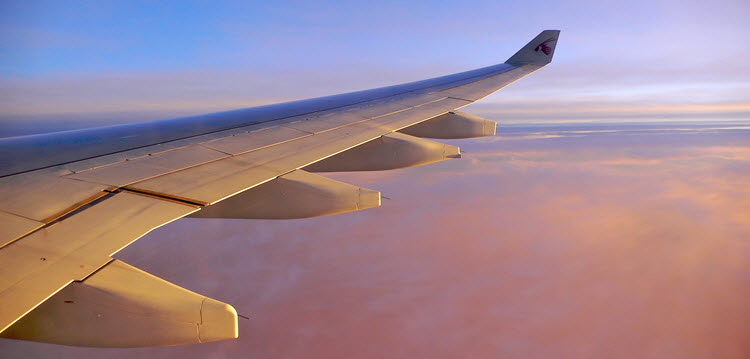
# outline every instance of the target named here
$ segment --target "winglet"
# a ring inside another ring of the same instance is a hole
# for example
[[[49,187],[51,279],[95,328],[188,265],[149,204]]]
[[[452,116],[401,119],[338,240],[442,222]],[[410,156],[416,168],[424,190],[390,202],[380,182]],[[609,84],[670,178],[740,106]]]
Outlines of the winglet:
[[[534,64],[543,66],[551,62],[560,32],[559,30],[544,30],[531,41],[505,62],[512,65]]]

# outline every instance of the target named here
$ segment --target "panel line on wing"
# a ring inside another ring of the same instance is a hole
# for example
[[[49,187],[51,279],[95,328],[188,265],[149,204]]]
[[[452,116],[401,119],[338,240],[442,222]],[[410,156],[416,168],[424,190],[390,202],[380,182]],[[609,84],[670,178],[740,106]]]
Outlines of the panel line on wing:
[[[509,71],[517,69],[523,67],[521,66],[516,66],[510,65],[514,67],[513,68],[500,71],[496,71],[497,73],[490,75],[488,75],[492,72],[486,74],[483,76],[477,76],[482,78],[477,78],[476,80],[462,83],[458,85],[441,89],[441,90],[438,91],[441,92],[453,89],[460,87],[469,85],[492,78],[499,75]]]
[[[125,191],[139,195],[145,196],[158,199],[191,206],[198,208],[208,205],[208,203],[186,198],[153,191],[126,186],[119,189],[122,191]]]
[[[105,196],[113,190],[115,189],[115,187],[111,187],[96,193],[93,195],[66,208],[61,211],[46,218],[40,221],[48,225],[57,221],[58,221],[72,213],[92,203]]]
[[[0,248],[1,248],[31,233],[44,225],[43,223],[11,213],[0,210],[0,226],[3,230],[0,234]]]

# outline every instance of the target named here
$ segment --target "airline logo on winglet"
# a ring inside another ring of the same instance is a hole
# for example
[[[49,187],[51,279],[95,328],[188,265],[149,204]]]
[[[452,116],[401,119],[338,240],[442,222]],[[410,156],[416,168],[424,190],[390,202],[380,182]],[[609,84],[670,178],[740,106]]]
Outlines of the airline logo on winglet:
[[[549,38],[541,43],[536,47],[534,51],[537,52],[541,50],[545,55],[550,55],[551,51],[551,47],[546,44],[548,43],[555,40],[554,38]]]

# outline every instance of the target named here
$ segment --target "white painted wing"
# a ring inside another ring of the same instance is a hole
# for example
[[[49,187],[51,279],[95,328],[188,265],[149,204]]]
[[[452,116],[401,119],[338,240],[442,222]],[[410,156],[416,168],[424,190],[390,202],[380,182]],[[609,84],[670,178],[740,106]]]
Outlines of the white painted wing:
[[[330,167],[335,155],[380,139],[393,148],[433,146],[394,132],[458,109],[482,98],[546,65],[551,59],[559,31],[546,30],[505,63],[480,69],[418,82],[316,99],[144,124],[129,125],[0,140],[0,295],[0,336],[84,345],[139,345],[135,340],[113,343],[98,339],[52,340],[35,331],[36,322],[29,313],[72,282],[84,283],[112,262],[112,255],[153,229],[206,207],[220,205],[224,200],[275,179],[297,171],[297,175],[289,177],[299,189],[311,175],[301,175],[301,169],[326,159]],[[332,202],[329,213],[336,213],[339,205],[358,206],[359,196],[346,203]],[[457,149],[440,144],[443,158],[456,157]],[[48,317],[63,309],[42,306]],[[357,193],[348,187],[338,192],[320,192],[323,197],[329,193]],[[369,161],[390,161],[376,152]],[[143,345],[175,344],[173,339]],[[310,186],[324,182],[312,180]]]

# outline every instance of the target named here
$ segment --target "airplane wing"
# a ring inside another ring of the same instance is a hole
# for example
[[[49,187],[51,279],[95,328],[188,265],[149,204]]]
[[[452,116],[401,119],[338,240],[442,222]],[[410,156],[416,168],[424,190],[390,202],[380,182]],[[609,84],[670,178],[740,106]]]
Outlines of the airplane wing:
[[[196,343],[237,337],[237,315],[232,306],[187,290],[112,258],[115,253],[155,228],[186,216],[205,218],[306,218],[380,206],[380,193],[323,177],[314,172],[383,170],[407,167],[460,157],[460,149],[423,138],[468,138],[495,134],[495,122],[456,111],[541,68],[551,61],[560,31],[546,29],[503,64],[417,82],[326,97],[184,118],[13,138],[0,139],[0,337],[85,346],[126,347]]]

